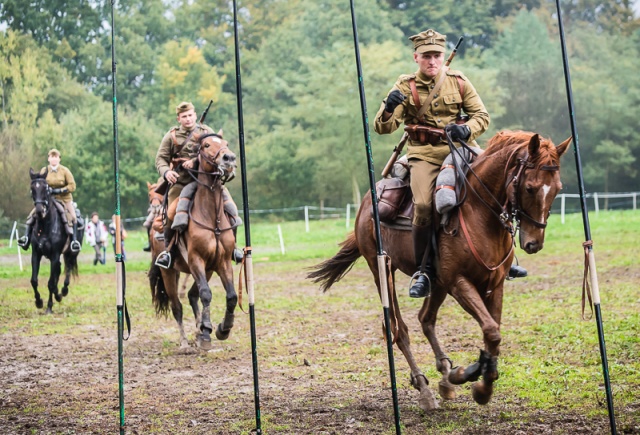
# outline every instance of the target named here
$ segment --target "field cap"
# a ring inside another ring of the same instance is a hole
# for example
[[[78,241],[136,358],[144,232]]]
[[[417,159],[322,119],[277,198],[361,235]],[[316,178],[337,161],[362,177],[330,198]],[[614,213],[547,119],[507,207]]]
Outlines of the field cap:
[[[414,35],[409,38],[413,43],[415,52],[420,54],[431,51],[440,52],[445,52],[446,48],[446,36],[439,33],[432,29],[429,29],[416,35]]]
[[[59,150],[58,150],[54,148],[54,149],[49,150],[48,152],[48,156],[55,155],[60,156],[60,154]]]
[[[195,108],[192,103],[188,102],[181,102],[176,108],[176,115],[178,115],[184,112],[191,110],[195,110]]]

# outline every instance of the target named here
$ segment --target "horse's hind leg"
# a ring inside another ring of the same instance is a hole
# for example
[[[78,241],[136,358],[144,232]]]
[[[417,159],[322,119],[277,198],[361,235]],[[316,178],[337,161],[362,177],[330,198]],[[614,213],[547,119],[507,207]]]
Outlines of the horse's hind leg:
[[[198,287],[196,282],[194,281],[188,293],[188,297],[190,305],[191,305],[195,320],[197,332],[198,333],[200,332],[201,320],[201,314],[199,304],[199,292]]]
[[[223,265],[223,270],[218,271],[221,280],[226,292],[226,306],[225,315],[222,322],[217,327],[215,334],[218,340],[225,340],[228,338],[234,323],[234,312],[237,305],[238,298],[233,281],[233,271],[230,262]]]
[[[403,320],[400,311],[396,292],[393,292],[393,308],[394,316],[397,321],[396,344],[405,357],[410,368],[411,372],[411,385],[420,392],[420,397],[418,401],[419,407],[425,411],[430,411],[439,408],[438,402],[435,396],[429,387],[429,382],[418,366],[412,353],[410,345],[410,338],[407,326]],[[392,271],[392,279],[395,286],[395,271]],[[380,281],[376,278],[376,284]]]
[[[200,334],[197,338],[197,345],[205,350],[211,349],[211,335],[213,328],[210,317],[210,305],[212,298],[211,290],[208,283],[211,273],[206,274],[203,260],[196,256],[189,257],[189,262],[191,273],[194,278],[195,284],[197,284],[200,300],[202,304],[202,308],[200,330]]]
[[[65,277],[62,289],[61,290],[61,295],[59,299],[56,294],[56,299],[59,303],[62,298],[68,295],[71,274],[72,272],[72,266],[70,265],[71,261],[70,256],[74,254],[68,254],[64,254],[65,268],[64,267],[65,273]]]
[[[449,382],[448,378],[452,365],[451,361],[441,347],[436,334],[436,322],[439,309],[446,298],[447,294],[443,289],[436,287],[432,293],[430,298],[426,300],[421,309],[418,317],[421,323],[423,332],[430,344],[435,355],[436,367],[443,376],[439,383],[439,393],[442,398],[448,400],[452,400],[456,397],[455,386]]]
[[[41,256],[39,253],[33,253],[31,259],[32,271],[31,284],[34,291],[35,300],[35,304],[38,309],[43,308],[43,301],[38,290],[38,275],[40,266]]]

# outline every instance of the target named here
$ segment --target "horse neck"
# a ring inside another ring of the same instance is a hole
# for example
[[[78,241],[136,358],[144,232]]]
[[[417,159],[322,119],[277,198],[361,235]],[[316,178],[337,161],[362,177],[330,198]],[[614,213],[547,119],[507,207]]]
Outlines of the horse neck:
[[[218,219],[218,214],[222,212],[223,207],[222,192],[222,185],[218,178],[207,173],[201,172],[198,175],[198,185],[194,199],[193,213],[202,218],[212,222]],[[197,204],[203,204],[199,208]]]
[[[468,176],[469,182],[472,188],[481,196],[483,200],[489,204],[494,205],[495,201],[487,194],[487,190],[502,206],[507,202],[507,178],[512,171],[517,161],[514,154],[518,154],[514,147],[507,147],[488,155],[482,155],[471,168],[479,178],[474,177],[471,173]],[[470,194],[469,197],[477,200],[474,194]]]

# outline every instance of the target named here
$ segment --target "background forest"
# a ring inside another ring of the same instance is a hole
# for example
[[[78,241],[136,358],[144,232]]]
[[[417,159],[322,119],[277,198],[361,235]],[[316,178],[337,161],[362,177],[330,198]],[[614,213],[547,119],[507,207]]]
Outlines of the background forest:
[[[239,2],[245,135],[251,208],[273,208],[311,204],[338,206],[355,202],[368,188],[357,80],[348,0],[245,0]],[[111,2],[106,0],[4,0],[0,5],[0,174],[0,219],[24,220],[32,205],[28,191],[29,169],[45,166],[47,149],[60,148],[63,163],[73,171],[79,188],[74,196],[84,214],[97,210],[107,218],[114,208],[110,22]],[[398,75],[415,71],[409,36],[431,27],[447,34],[451,45],[462,35],[466,41],[451,67],[462,70],[473,81],[492,117],[491,129],[480,139],[481,144],[502,128],[536,131],[558,143],[571,135],[554,2],[547,0],[443,0],[436,3],[419,0],[355,0],[369,118],[373,116]],[[135,0],[116,2],[116,38],[122,210],[123,217],[142,216],[147,208],[146,182],[158,179],[153,160],[162,135],[175,123],[174,106],[183,99],[194,102],[200,114],[210,99],[215,101],[206,123],[216,129],[221,128],[237,152],[236,89],[231,5],[228,0]],[[640,20],[629,0],[574,0],[562,2],[587,191],[638,191],[637,162],[640,157]],[[376,170],[379,174],[401,132],[390,136],[371,135]],[[564,192],[577,192],[573,155],[563,161]],[[240,178],[228,186],[240,204]]]

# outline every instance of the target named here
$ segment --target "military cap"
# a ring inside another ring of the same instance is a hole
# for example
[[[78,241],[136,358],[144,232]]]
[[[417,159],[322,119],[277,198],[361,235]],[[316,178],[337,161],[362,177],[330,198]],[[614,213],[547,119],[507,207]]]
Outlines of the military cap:
[[[60,152],[56,149],[55,148],[48,151],[48,156],[55,155],[60,156]]]
[[[184,112],[191,110],[195,110],[195,108],[192,103],[188,102],[181,102],[176,108],[176,115],[178,115]]]
[[[445,52],[446,48],[446,36],[439,33],[432,29],[429,29],[416,35],[414,35],[409,38],[413,43],[415,52],[419,53],[423,53],[431,51],[440,52]]]

